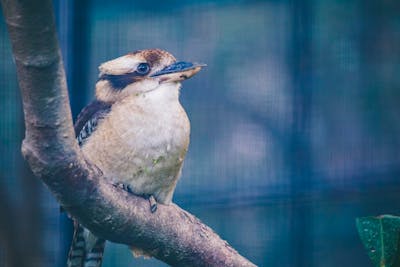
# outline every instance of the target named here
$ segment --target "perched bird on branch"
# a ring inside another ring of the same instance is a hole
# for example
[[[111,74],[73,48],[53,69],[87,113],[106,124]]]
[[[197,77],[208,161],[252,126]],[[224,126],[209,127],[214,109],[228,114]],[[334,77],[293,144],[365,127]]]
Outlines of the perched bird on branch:
[[[179,62],[168,52],[158,49],[148,49],[134,52],[104,63],[99,68],[100,72],[98,81],[96,85],[96,100],[83,109],[75,123],[75,130],[79,144],[85,157],[99,168],[110,182],[134,194],[148,198],[152,212],[156,211],[158,202],[167,205],[171,202],[176,185],[181,173],[183,162],[189,145],[190,123],[186,114],[179,101],[180,82],[195,75],[205,65],[195,63]],[[98,238],[74,220],[74,234],[68,258],[67,267],[97,267],[101,265],[104,248],[105,240]],[[140,253],[139,249],[132,248],[133,253]]]

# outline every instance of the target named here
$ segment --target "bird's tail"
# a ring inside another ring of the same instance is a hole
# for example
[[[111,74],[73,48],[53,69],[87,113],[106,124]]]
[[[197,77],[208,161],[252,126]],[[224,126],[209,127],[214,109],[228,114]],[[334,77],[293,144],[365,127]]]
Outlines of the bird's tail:
[[[78,223],[79,222],[74,221],[74,232],[72,242],[69,253],[67,263],[67,267],[99,267],[101,266],[105,243],[105,239],[98,238],[94,235],[88,230]]]

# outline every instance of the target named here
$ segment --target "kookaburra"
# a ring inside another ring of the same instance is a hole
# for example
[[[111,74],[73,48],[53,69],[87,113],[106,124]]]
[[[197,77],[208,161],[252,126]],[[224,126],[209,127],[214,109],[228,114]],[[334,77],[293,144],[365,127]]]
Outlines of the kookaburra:
[[[135,194],[147,197],[152,200],[151,209],[155,210],[154,200],[159,203],[168,205],[171,201],[178,180],[180,176],[183,163],[189,144],[190,124],[187,116],[179,101],[180,82],[195,75],[204,65],[195,63],[179,62],[168,52],[158,49],[148,49],[134,52],[101,64],[99,78],[96,84],[96,100],[84,108],[77,118],[75,125],[75,130],[78,142],[85,157],[99,168],[110,182],[117,185],[121,185]],[[100,266],[104,248],[105,240],[96,237],[75,221],[75,230],[68,259],[68,267],[94,267]]]

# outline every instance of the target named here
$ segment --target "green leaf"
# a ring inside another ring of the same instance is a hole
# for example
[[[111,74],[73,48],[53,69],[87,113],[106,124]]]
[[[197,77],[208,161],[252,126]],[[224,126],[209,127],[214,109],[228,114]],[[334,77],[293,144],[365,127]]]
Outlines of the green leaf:
[[[399,245],[400,223],[400,217],[389,215],[384,215],[376,217],[367,217],[357,218],[356,223],[361,240],[368,252],[369,257],[377,267],[399,267],[400,265]]]

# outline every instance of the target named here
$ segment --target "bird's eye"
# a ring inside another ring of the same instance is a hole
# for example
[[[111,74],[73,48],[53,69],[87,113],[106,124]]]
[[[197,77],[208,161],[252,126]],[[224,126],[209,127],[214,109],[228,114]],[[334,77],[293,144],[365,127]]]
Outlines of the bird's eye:
[[[136,72],[141,75],[145,75],[150,72],[150,67],[148,63],[140,63],[137,67]]]

